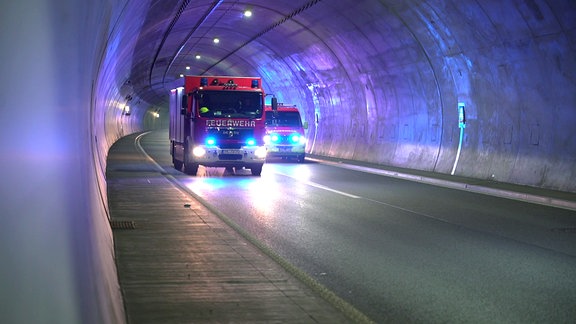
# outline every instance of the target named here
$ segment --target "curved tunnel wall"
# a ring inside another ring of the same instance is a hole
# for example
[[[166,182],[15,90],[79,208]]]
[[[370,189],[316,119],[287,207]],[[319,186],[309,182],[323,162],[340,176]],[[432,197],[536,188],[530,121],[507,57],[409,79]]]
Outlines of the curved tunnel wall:
[[[128,100],[133,91],[127,83],[135,36],[148,7],[145,2],[110,1],[106,3],[69,1],[38,1],[4,3],[0,12],[0,60],[2,67],[0,78],[2,117],[0,121],[0,177],[2,181],[0,200],[0,288],[0,323],[123,323],[125,319],[121,293],[116,274],[113,237],[109,222],[105,175],[108,150],[117,139],[131,133],[161,126],[152,113],[156,109],[136,98]],[[129,115],[124,108],[127,103],[132,107]]]
[[[461,157],[455,174],[523,184],[575,192],[576,122],[576,11],[572,1],[489,2],[355,1],[353,8],[343,1],[320,1],[252,42],[207,73],[263,75],[268,92],[276,94],[282,102],[298,104],[310,125],[308,150],[315,154],[446,173],[453,169],[458,141],[457,102],[465,102],[467,120]],[[2,322],[40,322],[50,318],[57,322],[116,323],[123,322],[123,310],[114,261],[112,235],[108,222],[105,170],[108,150],[117,139],[130,133],[166,125],[165,107],[154,107],[140,98],[136,92],[131,67],[138,63],[138,37],[154,3],[147,1],[117,1],[86,3],[71,0],[52,3],[36,0],[32,4],[4,3],[0,16],[3,71],[0,82],[3,91],[1,127],[2,190],[1,245]],[[124,107],[127,103],[132,109],[128,116]]]
[[[310,129],[308,151],[316,154],[450,174],[455,164],[460,133],[458,126],[458,102],[464,102],[467,119],[461,154],[455,171],[456,175],[576,192],[575,166],[576,144],[572,127],[576,117],[574,34],[575,25],[573,5],[556,1],[547,3],[506,3],[448,2],[442,7],[410,2],[389,6],[364,1],[354,6],[354,15],[343,15],[343,11],[317,5],[294,18],[302,27],[300,32],[285,36],[282,29],[294,31],[293,27],[279,26],[277,32],[282,37],[264,36],[260,48],[273,49],[274,57],[252,51],[253,64],[266,79],[272,93],[279,94],[280,101],[295,103],[304,108],[309,125],[319,124]],[[277,38],[290,45],[278,46]]]
[[[0,177],[2,181],[0,199],[0,288],[0,323],[122,323],[124,316],[114,263],[112,235],[108,221],[105,184],[100,161],[105,158],[108,149],[102,125],[106,124],[99,101],[113,100],[95,90],[109,31],[120,11],[121,4],[111,7],[75,1],[29,1],[3,3],[0,13],[0,61],[2,65],[0,80],[2,117],[0,121]]]

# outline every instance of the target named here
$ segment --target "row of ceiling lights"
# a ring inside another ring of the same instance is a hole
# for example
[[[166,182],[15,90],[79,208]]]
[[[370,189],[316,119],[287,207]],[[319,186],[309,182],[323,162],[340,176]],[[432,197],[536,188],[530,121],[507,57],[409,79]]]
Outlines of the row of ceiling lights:
[[[252,11],[248,9],[243,12],[243,16],[246,17],[251,17],[252,15]],[[214,45],[215,44],[218,44],[220,41],[221,40],[217,37],[216,36],[213,40]],[[200,54],[196,54],[195,57],[196,60],[200,60],[201,59],[201,55]],[[188,71],[192,68],[190,66],[186,66],[186,70]],[[185,74],[180,74],[180,77],[183,77],[184,75]]]

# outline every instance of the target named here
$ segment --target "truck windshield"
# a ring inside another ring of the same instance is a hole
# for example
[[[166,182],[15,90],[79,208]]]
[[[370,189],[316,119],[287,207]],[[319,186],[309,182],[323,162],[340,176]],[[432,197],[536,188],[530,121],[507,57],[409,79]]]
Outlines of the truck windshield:
[[[207,117],[223,117],[256,118],[261,117],[263,112],[262,99],[262,93],[258,92],[238,91],[199,91],[196,97],[198,102],[198,107],[200,116]]]
[[[298,112],[282,111],[278,111],[276,116],[272,113],[266,113],[266,126],[279,126],[298,127],[302,127],[300,116]]]

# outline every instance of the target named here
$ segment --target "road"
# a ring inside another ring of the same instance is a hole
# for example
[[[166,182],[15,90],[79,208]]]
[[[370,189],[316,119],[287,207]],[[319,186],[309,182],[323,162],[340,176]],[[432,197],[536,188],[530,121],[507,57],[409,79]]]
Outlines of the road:
[[[168,173],[233,221],[251,236],[379,323],[390,322],[443,323],[447,322],[502,323],[570,323],[576,318],[576,233],[567,229],[576,229],[576,212],[572,211],[402,180],[311,161],[302,164],[277,162],[265,164],[261,177],[252,177],[248,169],[231,173],[221,168],[201,168],[199,176],[187,176],[171,167],[166,133],[152,133],[143,137],[142,146]]]

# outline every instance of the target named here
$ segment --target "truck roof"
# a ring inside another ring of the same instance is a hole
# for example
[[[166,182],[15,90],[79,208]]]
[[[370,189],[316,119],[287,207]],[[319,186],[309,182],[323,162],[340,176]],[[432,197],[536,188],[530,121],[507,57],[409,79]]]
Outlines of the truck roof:
[[[171,87],[173,89],[180,87],[185,87],[188,89],[192,89],[202,87],[213,90],[222,89],[235,89],[240,88],[244,90],[262,91],[262,82],[261,77],[252,77],[230,76],[204,76],[186,75],[172,82]]]

